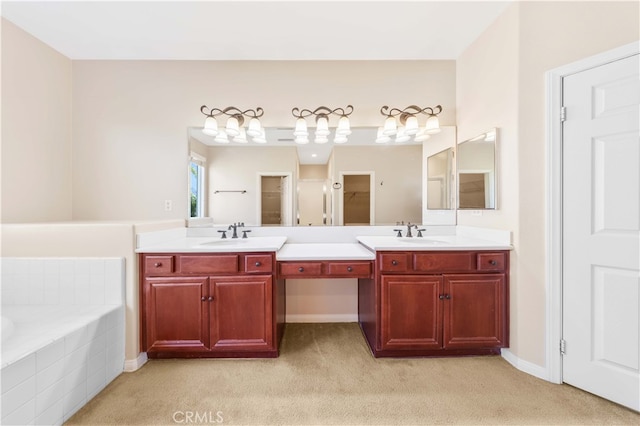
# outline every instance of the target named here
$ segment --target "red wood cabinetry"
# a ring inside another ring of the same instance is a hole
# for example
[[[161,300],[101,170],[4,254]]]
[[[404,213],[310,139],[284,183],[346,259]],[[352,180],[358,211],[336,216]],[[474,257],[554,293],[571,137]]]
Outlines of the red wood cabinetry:
[[[226,254],[173,254],[169,255],[141,254],[141,346],[150,358],[173,357],[274,357],[278,355],[278,344],[284,329],[284,280],[274,280],[275,253],[250,253]]]
[[[378,252],[374,279],[359,279],[359,320],[368,343],[375,356],[437,356],[452,355],[497,354],[501,347],[508,347],[508,251],[491,252],[458,251],[454,252]]]

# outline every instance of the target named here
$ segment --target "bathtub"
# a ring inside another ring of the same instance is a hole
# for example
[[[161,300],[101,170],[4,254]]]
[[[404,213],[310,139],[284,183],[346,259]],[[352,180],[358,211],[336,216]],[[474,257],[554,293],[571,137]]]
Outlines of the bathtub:
[[[124,370],[124,258],[2,258],[2,265],[0,294],[2,298],[0,314],[1,326],[1,424],[62,424]]]

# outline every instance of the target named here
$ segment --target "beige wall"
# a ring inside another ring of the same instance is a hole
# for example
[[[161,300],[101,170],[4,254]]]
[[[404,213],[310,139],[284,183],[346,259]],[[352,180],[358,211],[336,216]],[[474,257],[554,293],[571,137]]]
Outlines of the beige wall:
[[[72,216],[71,163],[71,107],[72,61],[65,57],[3,18],[1,22],[2,88],[2,110],[1,211],[2,223],[69,220]]]
[[[333,107],[353,105],[355,110],[351,118],[351,126],[380,126],[384,117],[378,112],[383,105],[403,108],[412,104],[427,106],[442,104],[441,125],[455,124],[455,61],[231,61],[223,62],[201,61],[73,61],[73,219],[150,219],[183,218],[187,216],[187,126],[202,126],[204,117],[199,110],[202,104],[212,107],[264,108],[263,126],[272,127],[293,126],[292,107],[315,108],[322,105]],[[174,209],[170,212],[164,212],[164,200],[173,200]]]
[[[486,212],[481,216],[472,216],[467,212],[458,212],[458,224],[481,226],[512,230],[515,249],[512,253],[511,282],[511,351],[521,359],[540,366],[545,364],[545,170],[545,72],[580,59],[635,41],[639,39],[639,6],[637,2],[519,2],[510,6],[505,12],[457,61],[457,111],[459,140],[468,139],[495,126],[499,128],[498,157],[499,210]]]

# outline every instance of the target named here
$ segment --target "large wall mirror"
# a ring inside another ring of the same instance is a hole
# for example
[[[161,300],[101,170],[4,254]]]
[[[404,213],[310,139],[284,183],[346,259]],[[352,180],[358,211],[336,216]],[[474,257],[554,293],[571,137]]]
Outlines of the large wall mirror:
[[[455,224],[455,214],[439,217],[434,223],[426,216],[428,187],[426,176],[428,157],[445,146],[453,150],[455,146],[455,128],[447,127],[424,142],[375,144],[377,129],[367,127],[353,128],[346,144],[295,144],[291,128],[266,128],[267,144],[217,143],[213,138],[202,133],[202,128],[188,128],[192,172],[196,162],[201,168],[201,198],[205,200],[199,211],[199,215],[212,217],[215,224],[239,222],[254,226],[395,225],[399,222],[422,224]],[[438,197],[445,199],[445,209],[452,209],[450,193],[456,193],[452,182],[442,181]],[[454,158],[445,154],[434,167],[452,170]],[[192,175],[190,185],[197,181]],[[192,200],[198,196],[191,193]]]
[[[494,128],[471,139],[458,143],[457,173],[458,177],[458,209],[496,209],[497,202],[496,185],[496,157],[497,129]]]

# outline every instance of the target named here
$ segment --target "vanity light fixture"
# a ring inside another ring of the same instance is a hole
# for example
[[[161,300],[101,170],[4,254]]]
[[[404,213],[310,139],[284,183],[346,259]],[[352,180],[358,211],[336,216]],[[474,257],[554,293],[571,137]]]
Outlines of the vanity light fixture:
[[[234,142],[241,143],[248,143],[247,136],[251,137],[254,142],[259,143],[266,143],[265,132],[258,118],[263,116],[264,112],[261,106],[255,109],[241,110],[233,106],[222,109],[216,108],[209,109],[206,105],[203,105],[200,110],[206,117],[204,124],[203,133],[207,135],[215,137],[215,141],[219,143],[229,143],[228,137],[231,137]],[[228,118],[224,129],[219,129],[216,117],[223,116],[229,117]],[[246,128],[243,126],[246,117],[248,120],[248,124]]]
[[[415,141],[420,142],[428,139],[430,135],[440,132],[438,115],[442,112],[442,107],[438,105],[434,107],[428,107],[422,108],[415,105],[411,105],[403,109],[393,108],[384,105],[379,112],[386,117],[383,126],[379,128],[376,143],[385,143],[391,140],[391,136],[396,136],[395,141],[399,143],[408,141],[413,135]],[[417,116],[421,114],[429,116],[423,128],[420,128]]]
[[[347,105],[347,108],[339,108],[333,109],[323,106],[318,107],[314,110],[294,108],[292,110],[292,115],[297,118],[294,131],[295,142],[299,144],[304,144],[309,143],[309,134],[306,121],[306,117],[315,116],[316,126],[314,142],[320,144],[327,143],[331,132],[329,128],[329,115],[336,115],[340,116],[335,132],[334,143],[338,144],[347,142],[347,137],[351,132],[349,120],[349,116],[353,111],[353,105]]]

